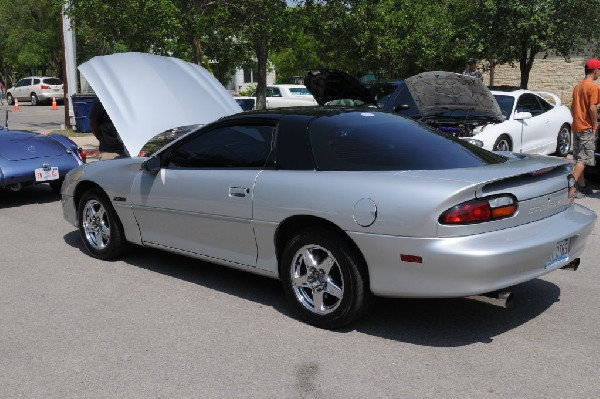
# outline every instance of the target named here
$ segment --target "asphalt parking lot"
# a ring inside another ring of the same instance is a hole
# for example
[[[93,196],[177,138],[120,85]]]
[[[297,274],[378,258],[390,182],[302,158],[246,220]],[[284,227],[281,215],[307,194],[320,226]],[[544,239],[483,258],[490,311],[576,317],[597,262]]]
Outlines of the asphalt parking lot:
[[[123,259],[105,262],[87,256],[75,228],[63,221],[60,203],[49,187],[41,186],[0,194],[0,383],[0,398],[458,398],[597,398],[600,391],[600,313],[597,309],[600,298],[600,223],[596,224],[577,272],[560,270],[515,287],[512,307],[506,309],[470,299],[413,300],[409,299],[380,300],[370,315],[349,328],[337,331],[318,330],[295,319],[277,281],[163,252],[139,248]],[[21,105],[20,115],[10,115],[9,127],[47,130],[62,123],[59,111]],[[576,201],[600,214],[600,183],[591,181],[594,194]]]

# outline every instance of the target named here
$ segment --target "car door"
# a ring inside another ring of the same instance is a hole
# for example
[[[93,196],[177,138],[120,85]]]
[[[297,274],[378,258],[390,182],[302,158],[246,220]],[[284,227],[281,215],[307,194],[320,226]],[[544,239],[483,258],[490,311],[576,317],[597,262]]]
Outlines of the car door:
[[[28,89],[31,84],[32,79],[30,78],[24,78],[17,82],[13,95],[14,97],[15,98],[21,101],[28,100],[29,98],[29,93]]]
[[[286,106],[283,99],[281,91],[278,87],[268,86],[266,89],[266,105],[267,109],[276,108]]]
[[[271,151],[274,126],[270,124],[233,124],[202,130],[188,139],[184,139],[162,154],[164,165],[157,173],[141,172],[133,187],[135,205],[133,211],[140,229],[142,241],[148,245],[174,249],[194,254],[244,265],[256,266],[257,249],[252,224],[252,200],[255,180],[263,169]]]
[[[538,153],[543,151],[547,144],[548,130],[550,127],[550,122],[548,115],[542,107],[536,95],[532,93],[524,93],[518,98],[516,106],[516,112],[527,112],[531,113],[532,117],[528,119],[521,120],[522,128],[522,151],[528,153]],[[513,150],[518,151],[518,149],[513,148]]]

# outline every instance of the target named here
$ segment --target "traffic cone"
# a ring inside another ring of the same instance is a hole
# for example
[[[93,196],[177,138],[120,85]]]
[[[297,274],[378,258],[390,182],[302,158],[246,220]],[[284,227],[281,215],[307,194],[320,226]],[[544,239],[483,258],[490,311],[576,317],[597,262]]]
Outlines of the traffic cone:
[[[20,112],[19,103],[18,104],[18,99],[15,98],[14,106],[14,110],[12,111],[16,112]]]
[[[58,108],[55,97],[53,97],[52,100],[52,108],[50,109],[54,110],[58,110]]]

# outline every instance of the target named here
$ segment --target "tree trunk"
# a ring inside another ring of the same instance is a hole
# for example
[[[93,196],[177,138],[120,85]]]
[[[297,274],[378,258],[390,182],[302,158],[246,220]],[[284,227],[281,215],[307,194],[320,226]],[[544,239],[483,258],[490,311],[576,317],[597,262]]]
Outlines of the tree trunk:
[[[256,109],[259,110],[266,109],[266,81],[267,73],[268,51],[268,40],[267,35],[257,35],[255,39],[255,48],[257,59],[257,71],[258,75],[257,79],[256,98]]]

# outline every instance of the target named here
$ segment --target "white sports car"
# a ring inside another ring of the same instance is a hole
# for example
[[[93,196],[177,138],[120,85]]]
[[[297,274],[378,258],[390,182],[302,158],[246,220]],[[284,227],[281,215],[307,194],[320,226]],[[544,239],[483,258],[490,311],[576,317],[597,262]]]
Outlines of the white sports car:
[[[505,121],[499,124],[482,126],[480,130],[474,133],[476,138],[484,142],[484,148],[490,148],[494,150],[546,154],[554,154],[565,157],[571,149],[571,132],[572,116],[569,108],[562,103],[559,97],[554,94],[546,92],[537,92],[519,89],[512,91],[501,91],[493,90],[492,93],[499,105]],[[546,98],[553,99],[551,104]]]

